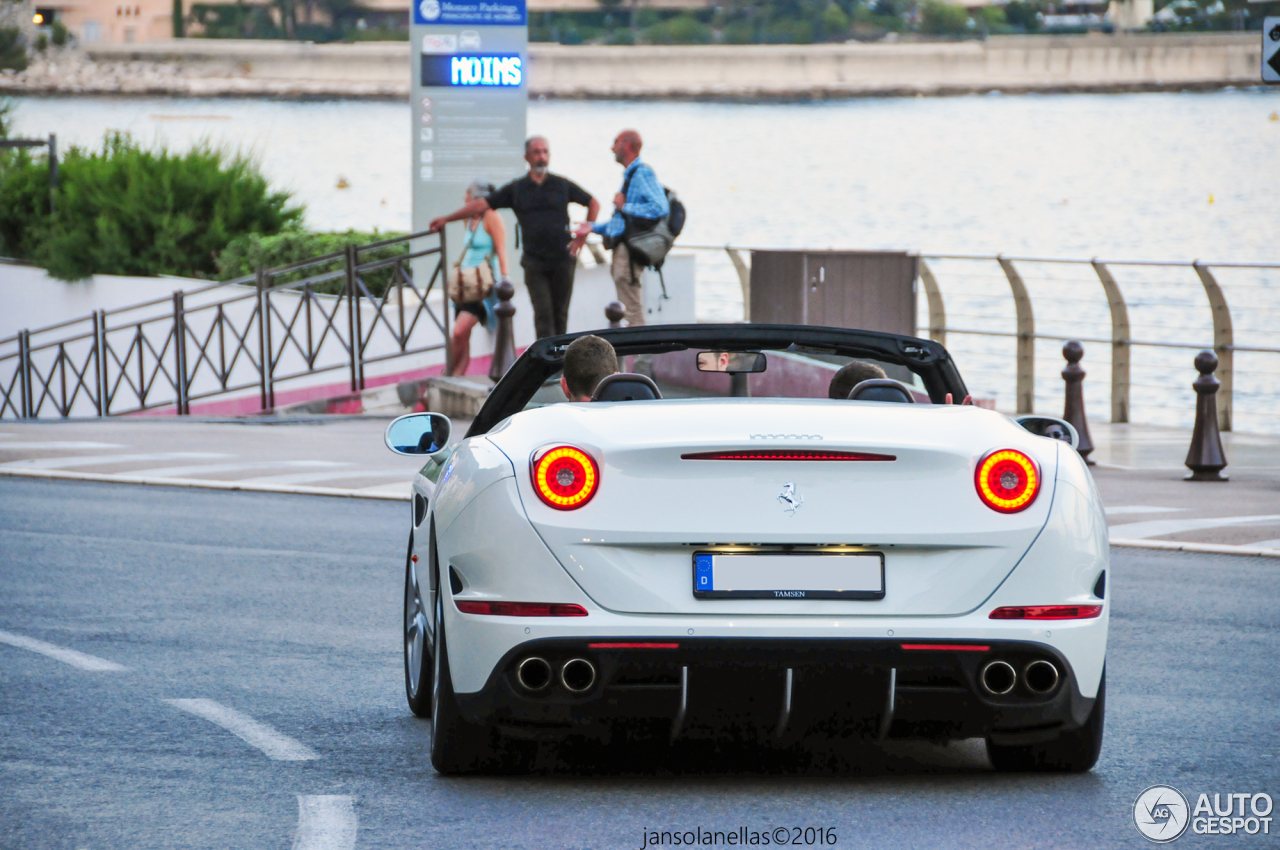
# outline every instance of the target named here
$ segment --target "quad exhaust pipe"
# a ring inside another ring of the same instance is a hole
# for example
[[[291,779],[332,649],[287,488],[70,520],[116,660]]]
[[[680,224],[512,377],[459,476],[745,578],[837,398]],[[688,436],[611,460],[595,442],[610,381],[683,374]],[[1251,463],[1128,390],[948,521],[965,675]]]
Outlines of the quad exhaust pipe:
[[[1023,670],[1023,680],[1029,690],[1038,695],[1044,695],[1050,693],[1057,687],[1060,676],[1057,666],[1046,660],[1041,659],[1030,662]]]
[[[594,684],[596,680],[596,668],[589,660],[582,658],[573,658],[563,664],[560,673],[560,679],[565,688],[574,693],[583,693],[589,690]]]
[[[516,670],[516,679],[522,687],[531,692],[536,692],[544,689],[553,681],[553,672],[550,664],[546,659],[536,656],[530,656],[521,661]]]
[[[979,679],[982,686],[988,693],[995,695],[1004,695],[1012,692],[1017,682],[1017,673],[1013,666],[1003,660],[996,660],[987,663],[980,671]]]

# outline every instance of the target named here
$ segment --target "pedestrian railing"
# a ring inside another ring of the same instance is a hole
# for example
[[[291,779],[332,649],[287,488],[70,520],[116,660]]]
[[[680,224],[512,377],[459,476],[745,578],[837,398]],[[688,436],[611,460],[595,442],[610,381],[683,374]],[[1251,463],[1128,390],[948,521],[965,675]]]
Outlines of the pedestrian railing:
[[[445,236],[423,232],[358,246],[311,259],[120,309],[99,311],[81,318],[0,340],[0,418],[36,418],[42,415],[114,415],[168,407],[189,415],[193,402],[257,389],[262,410],[275,408],[277,388],[309,382],[327,373],[344,372],[352,392],[365,388],[365,367],[388,360],[445,349],[450,317],[444,306]]]
[[[1137,408],[1140,421],[1189,426],[1195,408],[1193,351],[1213,350],[1218,359],[1218,412],[1222,430],[1280,431],[1280,263],[1252,263],[1049,258],[1025,256],[920,253],[918,332],[948,346],[975,394],[995,396],[1003,409],[1023,414],[1062,405],[1061,356],[1052,344],[1075,340],[1088,344],[1084,365],[1097,376],[1085,384],[1092,415],[1118,423],[1130,423]],[[699,300],[704,312],[720,319],[750,319],[750,247],[680,244],[677,248],[699,252]]]

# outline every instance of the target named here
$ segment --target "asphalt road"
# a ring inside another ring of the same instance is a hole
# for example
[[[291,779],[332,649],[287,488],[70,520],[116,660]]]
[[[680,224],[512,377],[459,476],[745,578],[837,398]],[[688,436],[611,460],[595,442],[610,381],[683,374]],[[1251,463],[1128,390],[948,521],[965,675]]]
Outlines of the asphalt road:
[[[1187,795],[1266,792],[1280,801],[1280,680],[1274,675],[1280,604],[1276,560],[1114,549],[1106,741],[1096,770],[1077,776],[1001,775],[991,772],[981,743],[892,742],[819,765],[773,762],[767,752],[738,754],[731,760],[687,749],[648,754],[587,748],[570,764],[544,751],[533,776],[444,780],[428,764],[430,724],[412,717],[404,703],[398,630],[407,505],[389,502],[8,478],[0,489],[0,848],[308,848],[352,846],[363,848],[531,847],[642,848],[646,830],[826,828],[847,848],[1148,846],[1132,825],[1133,801],[1147,785],[1170,783]],[[1179,846],[1277,846],[1275,827],[1271,836],[1182,836]],[[86,671],[81,656],[53,657],[18,645],[28,638],[127,667]],[[250,744],[204,715],[226,711]]]

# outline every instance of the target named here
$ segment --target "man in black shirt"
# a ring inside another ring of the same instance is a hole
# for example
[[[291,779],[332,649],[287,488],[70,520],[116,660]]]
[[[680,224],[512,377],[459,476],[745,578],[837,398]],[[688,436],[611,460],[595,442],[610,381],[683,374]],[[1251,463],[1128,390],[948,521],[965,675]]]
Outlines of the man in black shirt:
[[[467,219],[490,209],[512,208],[523,233],[523,254],[521,262],[534,313],[535,330],[539,338],[565,333],[576,265],[575,257],[585,241],[585,237],[575,237],[570,233],[569,202],[587,206],[587,221],[594,222],[599,212],[599,202],[574,182],[549,172],[549,144],[543,136],[532,136],[525,143],[525,159],[530,168],[527,175],[509,183],[485,197],[474,200],[452,214],[432,220],[430,231],[438,231],[451,221]]]

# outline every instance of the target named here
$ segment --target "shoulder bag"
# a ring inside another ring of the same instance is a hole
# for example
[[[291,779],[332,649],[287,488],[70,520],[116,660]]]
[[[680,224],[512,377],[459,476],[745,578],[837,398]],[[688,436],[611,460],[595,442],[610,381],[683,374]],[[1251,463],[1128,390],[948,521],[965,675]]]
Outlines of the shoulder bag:
[[[462,268],[461,263],[472,244],[475,232],[468,228],[469,236],[467,242],[457,260],[449,271],[447,283],[447,293],[450,300],[459,305],[467,303],[482,301],[489,296],[495,284],[491,263],[492,252],[486,255],[484,261],[478,266]],[[482,220],[476,228],[484,226]]]

